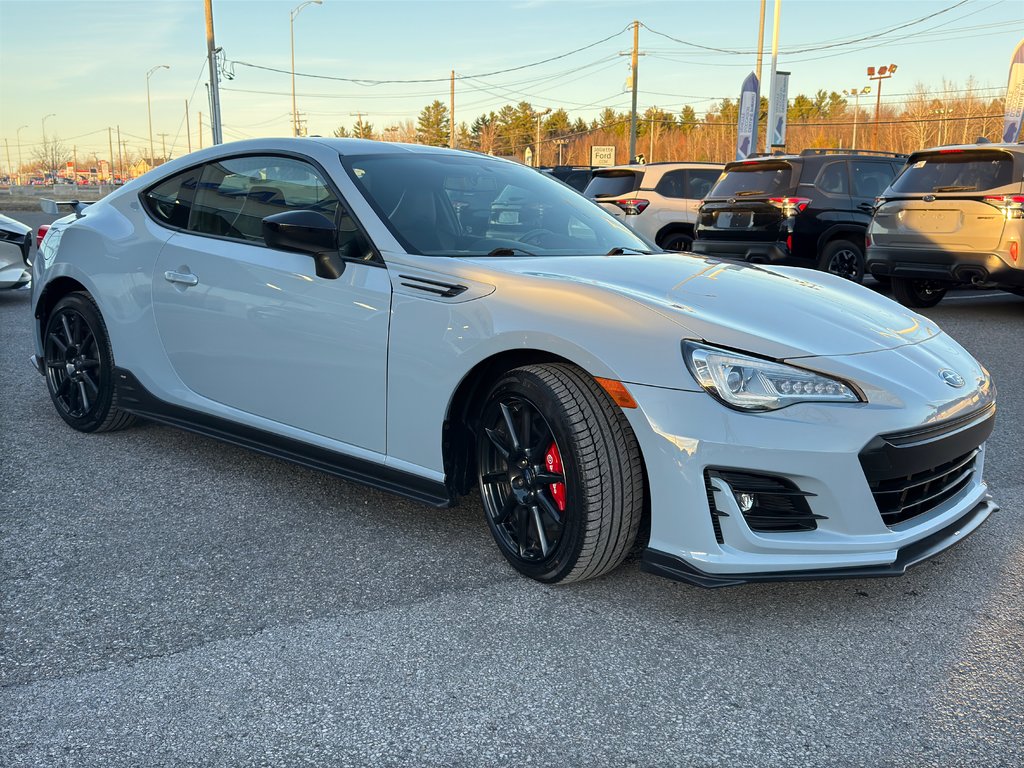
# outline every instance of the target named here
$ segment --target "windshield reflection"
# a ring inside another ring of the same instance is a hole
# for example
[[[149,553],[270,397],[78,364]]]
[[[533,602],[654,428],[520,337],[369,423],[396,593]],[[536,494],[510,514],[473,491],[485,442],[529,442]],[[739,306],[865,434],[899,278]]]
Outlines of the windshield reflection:
[[[419,153],[375,155],[341,158],[348,172],[399,242],[409,251],[426,255],[465,256],[539,256],[622,253],[647,253],[658,249],[568,186],[523,165],[484,156],[438,154]]]

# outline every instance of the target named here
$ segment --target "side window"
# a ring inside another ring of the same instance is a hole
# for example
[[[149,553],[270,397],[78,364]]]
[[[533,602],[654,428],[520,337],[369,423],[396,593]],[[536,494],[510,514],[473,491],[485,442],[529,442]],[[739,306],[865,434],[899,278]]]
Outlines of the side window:
[[[195,193],[198,186],[200,169],[194,168],[175,175],[159,183],[143,194],[142,199],[147,212],[160,223],[172,227],[183,229],[187,227]]]
[[[688,171],[687,192],[686,197],[693,199],[703,199],[708,194],[720,175],[718,170],[692,170]]]
[[[339,202],[314,167],[302,161],[283,157],[252,156],[227,159],[207,165],[203,169],[188,228],[194,232],[234,238],[262,244],[262,219],[273,214],[291,210],[316,210],[336,222]]]
[[[891,163],[885,162],[875,162],[851,161],[850,166],[854,197],[873,198],[879,195],[889,184],[894,176]]]
[[[656,192],[666,197],[677,198],[682,198],[687,197],[686,190],[685,177],[686,171],[682,170],[674,170],[666,173],[658,183],[655,188]]]
[[[849,194],[849,182],[846,161],[836,161],[824,164],[815,181],[815,185],[824,192],[829,194],[844,195]]]

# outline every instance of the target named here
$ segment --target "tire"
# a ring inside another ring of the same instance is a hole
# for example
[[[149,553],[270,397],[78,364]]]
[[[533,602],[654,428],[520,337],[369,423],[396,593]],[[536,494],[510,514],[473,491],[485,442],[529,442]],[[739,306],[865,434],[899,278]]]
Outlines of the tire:
[[[863,283],[865,264],[864,249],[849,240],[833,240],[826,244],[820,256],[818,266],[819,270],[840,276],[857,283]]]
[[[665,251],[690,251],[692,247],[693,238],[685,233],[677,232],[664,237],[661,246]]]
[[[902,305],[912,308],[928,308],[937,305],[945,295],[948,289],[948,283],[931,280],[893,277],[891,283],[892,290],[894,298]]]
[[[74,429],[87,433],[112,431],[124,428],[134,423],[135,417],[118,408],[113,371],[114,366],[113,355],[104,323],[97,307],[87,293],[70,293],[56,304],[46,321],[43,338],[45,373],[50,397],[60,416]]]
[[[573,582],[600,576],[621,564],[637,537],[644,509],[643,473],[637,440],[623,413],[589,375],[569,364],[547,364],[517,368],[507,373],[494,385],[484,402],[476,427],[478,480],[486,520],[500,551],[519,573],[543,583]]]

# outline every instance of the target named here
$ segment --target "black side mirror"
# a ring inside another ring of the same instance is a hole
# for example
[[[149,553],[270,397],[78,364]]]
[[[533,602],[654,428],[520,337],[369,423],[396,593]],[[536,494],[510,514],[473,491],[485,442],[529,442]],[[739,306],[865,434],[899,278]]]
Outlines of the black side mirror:
[[[282,212],[265,217],[262,221],[262,233],[265,244],[270,248],[307,253],[315,258],[317,276],[331,279],[339,278],[344,266],[337,257],[339,238],[336,224],[324,214],[310,210],[295,210]]]

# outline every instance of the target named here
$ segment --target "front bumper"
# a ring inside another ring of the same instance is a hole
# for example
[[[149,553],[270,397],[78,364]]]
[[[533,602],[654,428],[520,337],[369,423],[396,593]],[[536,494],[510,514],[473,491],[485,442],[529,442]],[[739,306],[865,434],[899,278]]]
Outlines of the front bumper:
[[[994,393],[986,384],[935,407],[941,389],[928,390],[926,381],[910,380],[897,397],[858,404],[800,404],[769,413],[752,414],[728,409],[704,393],[628,385],[640,408],[626,413],[639,439],[648,475],[651,505],[651,535],[644,561],[644,569],[708,586],[764,580],[894,575],[964,537],[995,510],[983,478],[986,439],[994,422]],[[800,529],[775,530],[758,525],[755,514],[742,511],[740,488],[730,484],[730,474],[776,478],[797,492],[814,523]],[[896,367],[891,390],[907,372]],[[913,486],[909,500],[900,495],[904,486]],[[859,365],[873,354],[850,358]]]
[[[866,251],[866,270],[876,276],[899,277],[945,281],[967,284],[993,284],[989,287],[1024,287],[1024,259],[1014,266],[1009,255],[996,252],[967,252],[891,247],[872,245]]]

